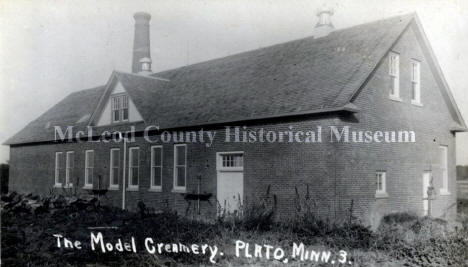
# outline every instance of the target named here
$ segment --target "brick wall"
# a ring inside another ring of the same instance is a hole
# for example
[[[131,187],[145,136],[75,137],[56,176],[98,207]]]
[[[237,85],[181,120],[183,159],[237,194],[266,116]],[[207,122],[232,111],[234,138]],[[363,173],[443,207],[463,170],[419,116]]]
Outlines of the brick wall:
[[[327,206],[326,210],[318,208],[317,212],[327,216],[334,213],[330,209],[333,197],[329,195],[332,181],[327,179],[332,163],[333,148],[328,142],[307,144],[301,143],[225,143],[225,129],[208,129],[204,130],[216,130],[217,134],[212,146],[207,148],[205,144],[187,144],[187,193],[196,193],[198,188],[198,175],[202,176],[200,192],[214,194],[209,203],[201,202],[201,209],[205,216],[213,217],[216,212],[216,181],[217,177],[216,152],[244,151],[244,194],[246,204],[262,200],[270,186],[270,198],[276,194],[278,213],[278,217],[290,217],[294,212],[293,208],[297,190],[303,198],[308,184],[310,195],[322,206]],[[50,192],[63,193],[63,188],[54,188],[54,174],[55,152],[75,151],[75,164],[73,184],[79,194],[91,194],[90,190],[82,189],[84,182],[85,150],[91,149],[95,150],[94,187],[97,188],[97,177],[102,176],[101,186],[106,189],[109,184],[110,148],[120,148],[123,154],[123,144],[107,143],[74,143],[11,147],[12,177],[10,185],[13,190],[24,193],[31,192],[43,195]],[[135,143],[129,143],[127,148],[139,146],[140,156],[139,191],[126,191],[126,204],[128,209],[135,209],[138,201],[142,200],[148,206],[160,209],[167,207],[177,210],[181,215],[186,213],[187,203],[181,194],[172,192],[173,186],[173,171],[174,143],[163,144],[163,192],[150,192],[150,147],[160,143],[151,144],[141,137],[137,137]],[[327,127],[335,121],[329,118],[319,117],[306,120],[298,119],[284,120],[280,122],[259,124],[246,128],[251,131],[261,129],[279,131],[286,131],[292,126],[294,131],[317,131],[316,126]],[[102,200],[114,205],[121,206],[121,190],[108,192]],[[65,156],[64,157],[61,176],[65,177]],[[190,210],[193,214],[196,203],[193,202]],[[122,153],[120,167],[124,166]],[[122,180],[119,187],[122,188]]]
[[[401,102],[390,100],[388,94],[390,84],[387,59],[383,61],[354,102],[362,111],[354,115],[313,116],[264,122],[248,126],[252,129],[263,128],[267,130],[286,131],[291,125],[295,131],[316,130],[317,125],[323,128],[323,143],[224,143],[224,129],[220,128],[212,147],[207,147],[203,144],[187,144],[187,192],[197,192],[198,182],[197,175],[201,176],[201,192],[213,193],[210,203],[201,202],[202,215],[213,219],[216,212],[216,152],[244,151],[244,203],[259,202],[270,187],[270,197],[276,195],[279,219],[287,219],[304,210],[304,198],[309,195],[308,205],[316,215],[332,220],[348,219],[350,211],[365,224],[377,225],[383,214],[399,211],[423,212],[422,195],[422,173],[430,169],[433,173],[437,194],[433,210],[437,217],[452,218],[455,214],[455,140],[449,129],[453,121],[411,28],[392,49],[400,54],[400,88]],[[11,170],[10,189],[22,192],[31,192],[45,195],[50,192],[61,193],[63,189],[54,188],[54,162],[55,152],[75,151],[75,178],[73,182],[79,194],[90,194],[88,190],[82,189],[84,181],[84,150],[95,149],[95,177],[102,176],[102,187],[108,187],[110,149],[116,147],[123,149],[123,144],[105,143],[71,143],[59,144],[17,146],[10,149]],[[150,144],[142,138],[137,138],[136,142],[127,147],[139,146],[140,150],[140,190],[126,192],[126,208],[135,209],[139,200],[156,209],[171,208],[185,215],[188,204],[180,193],[173,193],[173,143],[163,144],[163,192],[150,192]],[[344,126],[348,125],[358,130],[412,130],[416,132],[416,143],[330,143],[328,137],[330,125]],[[421,91],[422,107],[411,105],[410,100],[410,58],[421,60]],[[441,186],[441,174],[437,150],[440,144],[449,146],[449,195],[441,195],[438,190]],[[387,174],[387,186],[388,198],[375,199],[376,183],[375,174],[376,170],[385,170]],[[108,191],[103,201],[120,207],[122,190]],[[196,203],[192,203],[189,215],[193,214]],[[302,210],[298,212],[299,201]]]
[[[382,62],[371,79],[357,98],[354,103],[363,110],[350,122],[357,121],[358,128],[373,129],[404,129],[416,131],[416,142],[412,144],[383,143],[379,145],[351,144],[347,147],[343,147],[342,160],[346,166],[342,169],[342,176],[347,182],[359,180],[359,186],[354,186],[354,190],[345,190],[347,194],[360,198],[368,208],[366,217],[375,225],[383,214],[399,211],[412,211],[422,215],[423,211],[422,198],[423,194],[422,177],[424,171],[432,170],[437,195],[433,208],[433,215],[447,219],[454,218],[456,212],[455,185],[455,137],[449,130],[454,122],[440,92],[437,84],[411,27],[391,49],[400,54],[400,92],[401,102],[389,100],[390,78],[388,74],[388,62],[387,58]],[[411,77],[411,59],[421,60],[421,97],[422,107],[413,105],[410,101]],[[439,190],[442,185],[441,170],[438,149],[439,144],[448,146],[448,174],[450,195],[441,195]],[[371,198],[376,187],[375,176],[375,170],[385,170],[387,174],[387,190],[390,197],[382,199]]]

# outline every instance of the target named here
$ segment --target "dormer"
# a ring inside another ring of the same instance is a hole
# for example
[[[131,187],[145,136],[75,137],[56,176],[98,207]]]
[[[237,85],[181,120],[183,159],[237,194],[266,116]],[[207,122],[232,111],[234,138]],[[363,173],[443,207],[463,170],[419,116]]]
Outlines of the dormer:
[[[118,81],[113,88],[107,99],[105,104],[99,116],[97,121],[96,126],[100,126],[133,122],[143,121],[142,117],[139,112],[131,98],[120,81]]]

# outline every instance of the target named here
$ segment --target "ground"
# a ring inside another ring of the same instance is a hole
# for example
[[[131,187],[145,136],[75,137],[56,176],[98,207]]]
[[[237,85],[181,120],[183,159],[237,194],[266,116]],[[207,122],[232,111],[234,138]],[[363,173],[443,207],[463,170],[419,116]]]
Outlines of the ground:
[[[139,212],[135,213],[101,205],[97,199],[79,199],[75,197],[52,196],[44,198],[30,195],[26,196],[12,193],[2,196],[1,206],[2,210],[2,263],[6,266],[139,266],[207,265],[228,266],[297,266],[301,265],[328,266],[468,266],[468,220],[451,230],[443,220],[420,218],[404,213],[385,216],[378,230],[374,231],[360,225],[352,219],[339,225],[314,219],[312,214],[301,214],[287,222],[278,223],[273,221],[274,211],[260,206],[247,208],[242,218],[228,217],[212,222],[202,222],[182,217],[168,210],[158,214],[150,214],[142,203]],[[182,252],[175,252],[171,244],[184,245],[189,249]],[[91,247],[91,236],[96,238],[94,251]],[[103,238],[104,252],[99,241],[100,232]],[[70,241],[65,249],[64,237]],[[132,237],[135,244],[136,253],[132,247]],[[157,244],[161,244],[161,254],[157,249]],[[155,247],[146,248],[145,242]],[[346,263],[338,264],[346,258]]]

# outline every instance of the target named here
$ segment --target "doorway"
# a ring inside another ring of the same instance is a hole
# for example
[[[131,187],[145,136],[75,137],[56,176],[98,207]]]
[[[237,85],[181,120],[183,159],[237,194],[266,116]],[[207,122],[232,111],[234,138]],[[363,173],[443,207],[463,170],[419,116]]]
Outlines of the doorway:
[[[234,152],[217,152],[217,191],[218,215],[226,215],[233,214],[238,216],[242,211],[244,184],[243,168],[244,166],[244,156],[243,152],[236,151]]]

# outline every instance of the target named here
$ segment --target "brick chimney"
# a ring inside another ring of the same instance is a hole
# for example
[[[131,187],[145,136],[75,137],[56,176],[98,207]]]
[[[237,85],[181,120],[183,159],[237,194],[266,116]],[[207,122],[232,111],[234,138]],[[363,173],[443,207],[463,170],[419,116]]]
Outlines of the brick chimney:
[[[322,8],[318,10],[317,14],[318,18],[318,22],[315,27],[314,32],[314,38],[318,38],[326,36],[335,29],[331,21],[331,17],[334,13],[333,9],[329,8]]]
[[[134,44],[133,48],[132,73],[138,73],[142,71],[142,64],[140,61],[141,59],[146,58],[151,59],[150,51],[150,47],[149,22],[151,18],[150,14],[143,12],[138,12],[133,15],[135,21]]]

